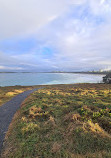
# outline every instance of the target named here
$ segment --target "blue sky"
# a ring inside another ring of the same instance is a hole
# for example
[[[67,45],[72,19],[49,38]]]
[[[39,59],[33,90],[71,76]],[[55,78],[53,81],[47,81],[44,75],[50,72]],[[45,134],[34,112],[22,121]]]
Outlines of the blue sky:
[[[53,0],[55,1],[49,0],[10,0],[9,2],[5,0],[1,0],[0,3],[0,67],[0,71],[40,71],[82,71],[97,70],[101,69],[103,70],[107,70],[111,69],[111,0]]]

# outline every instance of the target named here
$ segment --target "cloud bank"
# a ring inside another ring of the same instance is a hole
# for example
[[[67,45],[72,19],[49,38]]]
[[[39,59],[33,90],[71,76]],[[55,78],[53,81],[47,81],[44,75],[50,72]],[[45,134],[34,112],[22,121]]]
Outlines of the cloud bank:
[[[107,69],[111,69],[111,18],[111,0],[71,0],[70,2],[67,0],[56,0],[52,2],[51,0],[40,0],[42,1],[36,0],[15,0],[17,1],[11,0],[8,2],[5,0],[0,0],[0,18],[1,22],[0,29],[0,70],[31,71],[52,71],[56,70],[61,71],[83,71],[92,70]]]

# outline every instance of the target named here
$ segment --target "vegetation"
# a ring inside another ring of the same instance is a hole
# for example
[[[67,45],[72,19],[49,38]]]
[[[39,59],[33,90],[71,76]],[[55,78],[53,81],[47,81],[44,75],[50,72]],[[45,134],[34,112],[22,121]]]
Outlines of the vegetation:
[[[29,90],[35,87],[29,86],[10,86],[8,87],[0,87],[0,106],[11,99],[12,98],[18,94],[19,94],[27,90]]]
[[[110,158],[111,156],[111,85],[105,84],[75,84],[77,85],[72,85],[46,86],[48,87],[37,91],[29,96],[22,105],[21,109],[17,112],[11,124],[7,134],[6,139],[4,151],[2,157],[15,158]]]
[[[104,77],[103,78],[103,82],[106,83],[111,84],[111,72],[109,73]]]

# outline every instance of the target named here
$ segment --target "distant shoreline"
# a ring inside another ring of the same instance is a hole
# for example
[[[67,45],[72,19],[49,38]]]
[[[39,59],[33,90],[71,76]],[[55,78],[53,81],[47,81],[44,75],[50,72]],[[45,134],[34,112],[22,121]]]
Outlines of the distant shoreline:
[[[1,73],[69,73],[82,74],[96,74],[105,75],[109,73],[110,72],[0,72]]]

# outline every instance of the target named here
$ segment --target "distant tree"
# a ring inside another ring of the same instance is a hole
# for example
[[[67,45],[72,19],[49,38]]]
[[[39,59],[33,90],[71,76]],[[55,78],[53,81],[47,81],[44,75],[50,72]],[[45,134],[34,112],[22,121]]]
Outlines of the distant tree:
[[[108,73],[107,75],[103,77],[103,82],[106,83],[111,84],[111,73]]]

